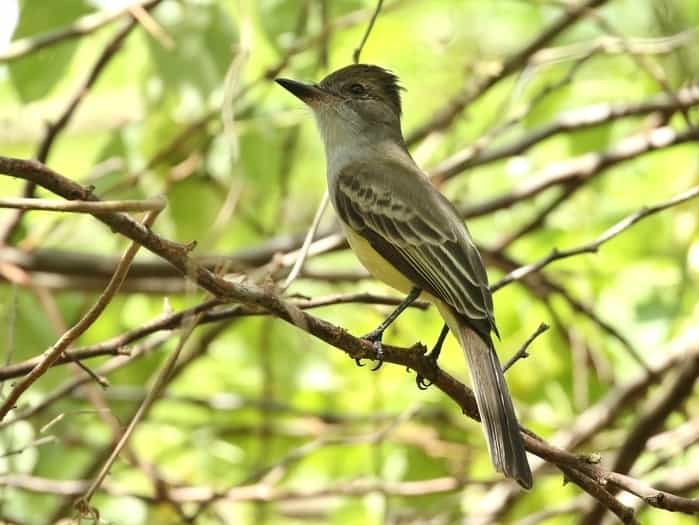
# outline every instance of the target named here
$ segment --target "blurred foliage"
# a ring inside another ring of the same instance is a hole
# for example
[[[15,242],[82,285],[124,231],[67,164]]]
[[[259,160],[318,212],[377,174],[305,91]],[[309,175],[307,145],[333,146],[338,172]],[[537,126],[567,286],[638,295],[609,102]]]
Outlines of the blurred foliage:
[[[196,254],[226,254],[260,245],[276,236],[304,234],[325,189],[323,151],[309,113],[266,77],[297,43],[320,32],[326,20],[338,20],[359,9],[368,10],[355,24],[328,33],[291,58],[282,75],[309,81],[349,62],[375,2],[356,0],[262,0],[258,1],[164,0],[152,13],[160,29],[152,34],[139,26],[126,40],[51,151],[47,164],[60,173],[95,187],[98,195],[115,199],[167,195],[168,207],[156,223],[155,231],[178,242],[199,241]],[[417,391],[414,374],[388,364],[375,374],[356,366],[342,353],[281,322],[257,317],[236,320],[178,375],[131,439],[131,452],[174,486],[205,486],[219,492],[242,483],[316,439],[334,439],[280,470],[279,488],[315,490],[363,477],[394,482],[451,476],[495,480],[478,424],[462,417],[456,406],[437,390]],[[527,42],[562,11],[555,2],[423,0],[387,2],[361,57],[399,73],[404,87],[404,129],[409,132],[440,108],[449,97]],[[699,206],[692,203],[649,218],[606,245],[599,253],[558,262],[546,271],[628,337],[650,363],[663,356],[665,344],[699,322]],[[640,369],[623,347],[558,296],[547,304],[517,283],[495,294],[496,314],[503,339],[497,348],[505,361],[541,321],[556,325],[507,376],[524,425],[547,438],[620,383],[637,376]],[[420,163],[428,169],[535,101],[523,122],[495,136],[493,146],[515,139],[554,119],[561,111],[601,102],[628,102],[662,94],[663,88],[628,54],[599,52],[586,60],[566,83],[541,98],[542,90],[564,79],[579,56],[543,65],[501,82],[465,112],[444,135],[414,150]],[[113,438],[113,425],[125,426],[174,343],[170,342],[110,376],[111,387],[102,393],[115,420],[92,405],[90,387],[76,391],[31,419],[0,430],[0,447],[11,452],[49,434],[57,441],[0,458],[0,471],[66,480],[90,479]],[[550,215],[542,228],[516,242],[507,252],[524,263],[588,241],[641,206],[659,202],[699,182],[696,144],[687,144],[620,164],[589,184]],[[33,158],[47,122],[59,116],[121,20],[85,37],[66,41],[0,67],[0,154]],[[489,486],[477,484],[450,492],[419,496],[367,495],[264,503],[218,503],[198,518],[196,524],[237,523],[456,523],[475,512]],[[520,156],[475,168],[449,181],[442,189],[455,202],[471,205],[504,192],[553,162],[608,148],[646,124],[642,117],[557,136]],[[52,292],[53,307],[31,289],[0,283],[1,359],[16,362],[38,355],[93,302],[96,293],[75,289]],[[90,217],[34,212],[27,214],[14,241],[24,249],[57,249],[96,255],[118,255],[126,242]],[[665,36],[696,28],[699,18],[696,0],[615,0],[602,11],[619,33],[631,37]],[[164,312],[163,294],[121,294],[78,343],[96,343],[140,326]],[[106,2],[23,0],[14,39],[59,28]],[[173,506],[99,493],[94,502],[104,523],[135,525],[180,523]],[[469,222],[474,237],[486,247],[531,219],[552,197],[544,196]],[[45,524],[65,498],[3,487],[0,514],[23,523]],[[579,492],[555,474],[538,478],[534,489],[502,519],[508,522],[572,498]],[[673,52],[649,56],[675,90],[697,77],[699,46],[696,35]],[[436,311],[408,311],[386,335],[389,342],[408,346],[419,340],[431,345],[442,324]],[[355,334],[368,333],[390,308],[339,304],[315,312]],[[392,293],[374,281],[344,282],[300,278],[289,292],[311,296],[360,291]],[[128,453],[113,466],[108,484],[153,496],[152,483]],[[52,369],[22,398],[20,408],[36,404],[79,372],[63,366]],[[316,272],[358,272],[358,263],[349,252],[312,257],[306,268]],[[557,47],[606,36],[598,23],[588,17],[556,40]],[[450,337],[440,365],[466,381],[461,353]],[[643,509],[642,523],[691,524],[695,518]],[[613,453],[623,434],[608,432],[594,441],[591,450]],[[168,297],[173,310],[196,304],[204,295],[194,290]],[[696,451],[669,461],[668,467],[699,468]],[[0,195],[20,195],[22,183],[0,176]],[[375,439],[348,439],[381,431],[410,410],[412,417]],[[575,333],[594,358],[574,356],[568,337]],[[214,327],[199,327],[188,347],[196,347]],[[223,126],[220,107],[229,102],[236,119]],[[610,364],[611,376],[599,376],[594,360]],[[574,523],[577,518],[562,514],[546,524]],[[184,129],[190,129],[178,146],[161,153]],[[321,231],[334,226],[333,213],[327,213]],[[93,370],[108,358],[89,360]],[[699,408],[695,395],[688,413]],[[490,267],[491,281],[502,275]]]

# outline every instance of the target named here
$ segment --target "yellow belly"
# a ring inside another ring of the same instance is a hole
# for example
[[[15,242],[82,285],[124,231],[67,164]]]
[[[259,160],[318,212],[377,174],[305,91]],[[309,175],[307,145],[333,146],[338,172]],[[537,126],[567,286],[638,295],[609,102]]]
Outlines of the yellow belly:
[[[407,295],[415,285],[374,249],[367,240],[342,223],[344,232],[353,251],[365,268],[370,272],[372,276]],[[461,334],[460,322],[451,307],[438,298],[424,291],[419,298],[432,302],[438,309],[453,334]]]
[[[370,273],[373,277],[406,294],[414,287],[414,284],[408,279],[372,247],[368,241],[348,227],[343,224],[344,232],[353,251],[362,264]]]

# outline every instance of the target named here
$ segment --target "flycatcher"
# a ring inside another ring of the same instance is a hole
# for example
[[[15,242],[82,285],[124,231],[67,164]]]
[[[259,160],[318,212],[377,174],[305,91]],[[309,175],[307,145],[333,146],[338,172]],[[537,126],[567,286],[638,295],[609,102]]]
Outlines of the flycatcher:
[[[329,194],[351,247],[359,259],[374,277],[409,295],[402,308],[421,294],[435,305],[464,350],[470,369],[473,387],[492,462],[496,470],[515,480],[524,488],[532,488],[532,478],[513,405],[490,333],[497,334],[487,276],[481,257],[463,221],[451,203],[434,187],[409,154],[402,134],[400,88],[395,74],[377,66],[360,64],[346,67],[334,72],[317,84],[306,84],[286,79],[277,79],[278,83],[313,109],[325,147]],[[380,359],[382,332],[403,309],[399,308],[367,338],[375,342]],[[443,331],[431,357],[436,358],[446,331]]]

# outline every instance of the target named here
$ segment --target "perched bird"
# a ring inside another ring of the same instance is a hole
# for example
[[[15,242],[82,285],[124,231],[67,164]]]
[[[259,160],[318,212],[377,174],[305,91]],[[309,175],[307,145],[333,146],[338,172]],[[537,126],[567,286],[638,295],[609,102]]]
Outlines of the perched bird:
[[[351,247],[359,259],[374,277],[409,295],[401,306],[367,338],[374,342],[380,359],[382,332],[412,300],[421,295],[436,305],[448,328],[456,336],[466,356],[491,459],[495,468],[528,489],[532,487],[532,478],[517,419],[500,363],[495,352],[491,333],[497,334],[487,276],[481,257],[463,221],[451,203],[434,187],[409,154],[401,130],[401,102],[398,78],[390,71],[374,65],[356,64],[337,70],[317,84],[307,84],[287,79],[277,79],[278,83],[308,105],[315,115],[325,148],[329,194]],[[446,332],[446,326],[430,356],[436,361]]]

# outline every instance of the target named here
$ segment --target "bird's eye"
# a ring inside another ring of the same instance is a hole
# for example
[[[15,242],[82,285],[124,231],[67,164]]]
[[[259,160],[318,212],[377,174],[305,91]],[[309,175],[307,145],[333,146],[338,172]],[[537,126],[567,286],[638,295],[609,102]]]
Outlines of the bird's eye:
[[[356,83],[354,83],[349,86],[349,92],[353,94],[354,95],[362,95],[366,94],[366,90],[362,84]]]

